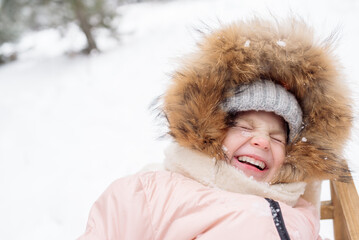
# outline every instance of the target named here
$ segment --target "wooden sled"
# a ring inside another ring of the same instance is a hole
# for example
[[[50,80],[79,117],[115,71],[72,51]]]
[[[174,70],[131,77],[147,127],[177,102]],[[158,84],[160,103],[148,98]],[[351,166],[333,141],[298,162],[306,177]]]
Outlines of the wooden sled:
[[[359,240],[359,199],[357,191],[353,181],[352,179],[349,183],[345,183],[333,181],[330,181],[331,201],[321,201],[321,219],[333,219],[334,233],[335,240]]]

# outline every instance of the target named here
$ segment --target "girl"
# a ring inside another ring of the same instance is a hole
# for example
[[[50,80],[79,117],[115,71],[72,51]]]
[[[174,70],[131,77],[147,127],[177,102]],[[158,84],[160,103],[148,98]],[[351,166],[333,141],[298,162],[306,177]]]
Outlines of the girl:
[[[319,43],[313,40],[312,31],[303,23],[294,19],[276,23],[255,19],[248,22],[238,22],[212,32],[199,43],[197,52],[184,60],[182,66],[173,76],[172,83],[163,98],[163,111],[168,121],[169,133],[173,138],[173,144],[165,151],[164,170],[143,172],[117,180],[110,186],[96,202],[91,210],[86,231],[79,239],[268,239],[319,239],[319,203],[320,179],[334,179],[345,181],[349,176],[345,162],[341,156],[344,143],[348,137],[352,122],[352,113],[348,91],[339,72],[340,65],[331,53],[330,39]]]

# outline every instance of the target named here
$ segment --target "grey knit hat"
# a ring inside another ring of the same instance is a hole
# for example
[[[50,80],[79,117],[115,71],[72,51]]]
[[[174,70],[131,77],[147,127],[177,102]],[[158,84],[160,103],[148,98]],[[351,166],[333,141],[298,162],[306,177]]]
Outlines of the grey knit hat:
[[[295,137],[300,131],[302,123],[302,111],[294,95],[287,91],[284,87],[269,80],[257,80],[257,81],[247,84],[239,86],[234,95],[223,102],[222,107],[225,112],[237,112],[254,110],[259,111],[273,112],[282,117],[289,124],[289,142],[292,142]]]

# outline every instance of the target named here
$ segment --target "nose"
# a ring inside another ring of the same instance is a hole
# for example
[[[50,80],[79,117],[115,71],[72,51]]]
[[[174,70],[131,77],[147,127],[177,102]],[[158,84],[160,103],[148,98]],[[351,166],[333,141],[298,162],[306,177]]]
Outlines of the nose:
[[[269,136],[261,135],[256,135],[252,137],[251,141],[251,145],[255,147],[259,148],[263,150],[268,150],[270,149],[270,145]]]

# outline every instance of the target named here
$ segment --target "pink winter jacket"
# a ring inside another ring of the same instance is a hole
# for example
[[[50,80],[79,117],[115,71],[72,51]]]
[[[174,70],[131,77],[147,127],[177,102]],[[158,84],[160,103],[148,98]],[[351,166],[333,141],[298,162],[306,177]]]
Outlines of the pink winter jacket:
[[[113,182],[92,207],[88,221],[86,231],[78,240],[115,240],[124,239],[128,240],[161,239],[179,240],[200,239],[216,240],[221,239],[280,239],[273,220],[269,204],[264,198],[259,196],[232,192],[220,189],[215,186],[207,186],[195,180],[175,172],[166,171],[143,172]],[[319,239],[319,217],[315,208],[300,197],[293,207],[281,202],[280,205],[286,227],[292,240],[300,239],[304,240]]]
[[[92,208],[88,222],[86,232],[79,240],[111,240],[126,239],[130,240],[155,239],[181,239],[185,240],[194,239],[259,239],[280,239],[274,224],[268,202],[263,197],[234,193],[208,187],[179,174],[165,171],[138,174],[117,180],[110,186],[96,202]],[[280,204],[286,226],[291,239],[298,239],[309,240],[318,238],[319,224],[314,207],[302,199],[300,199],[295,207],[291,207],[285,204]]]

